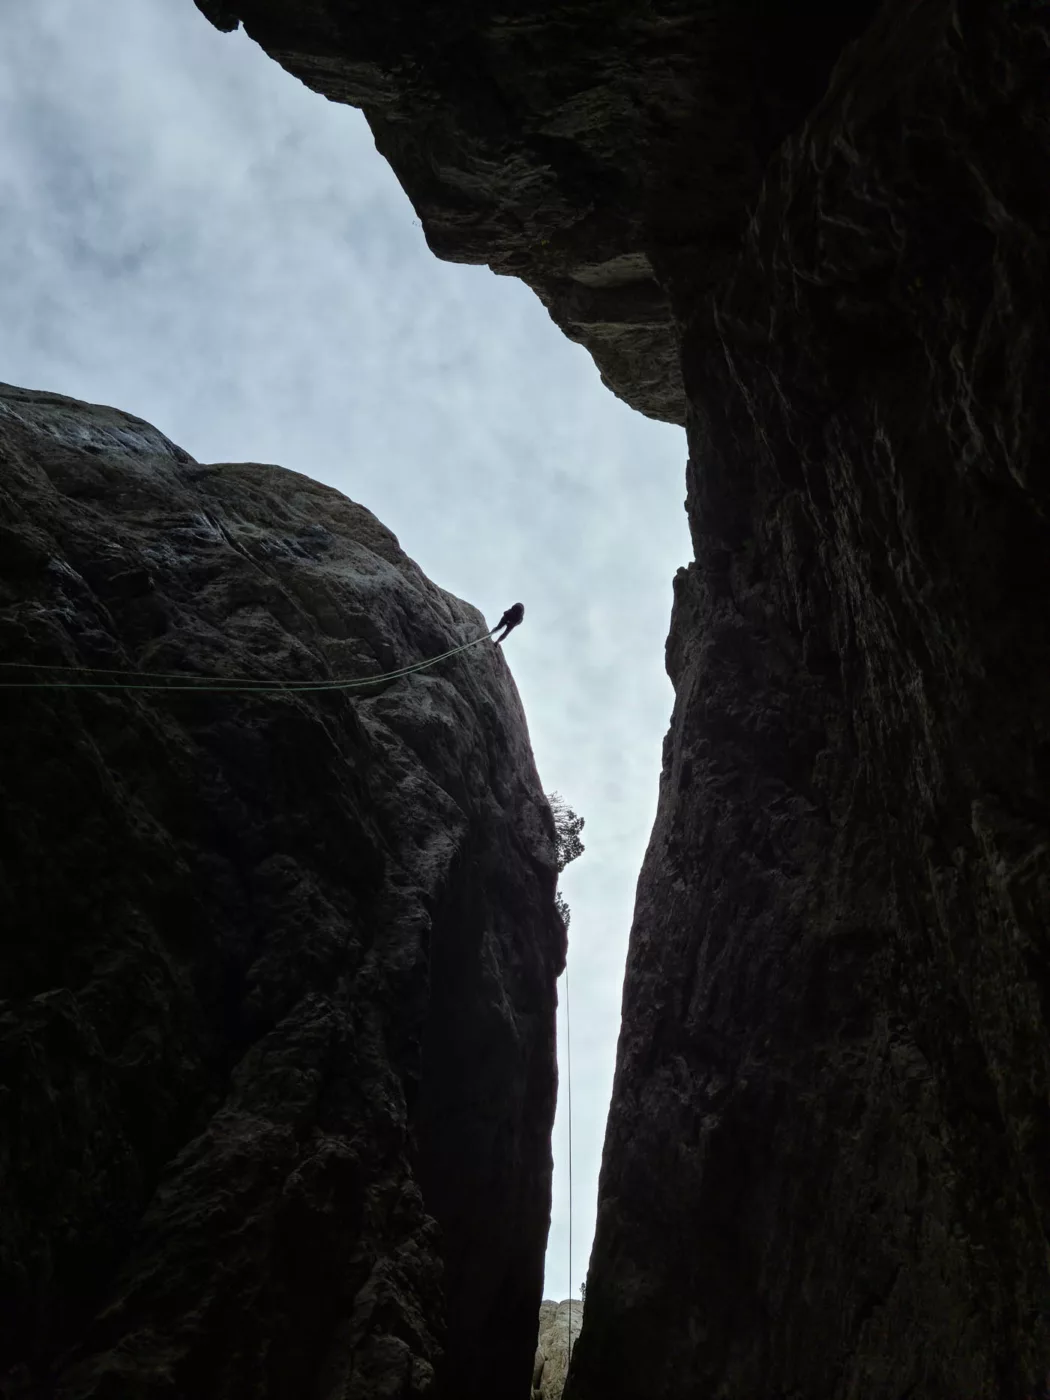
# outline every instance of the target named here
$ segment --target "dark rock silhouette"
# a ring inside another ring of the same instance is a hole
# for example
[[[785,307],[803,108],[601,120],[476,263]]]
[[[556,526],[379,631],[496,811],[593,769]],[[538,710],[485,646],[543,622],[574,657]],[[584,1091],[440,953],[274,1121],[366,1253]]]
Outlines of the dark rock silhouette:
[[[567,1385],[571,1399],[960,1400],[1033,1394],[1050,1363],[1050,636],[1048,247],[1050,243],[1050,11],[1043,0],[890,0],[883,7],[768,3],[425,6],[400,0],[367,11],[321,0],[306,13],[282,0],[227,0],[225,13],[318,92],[361,105],[438,253],[521,274],[629,403],[689,428],[688,506],[697,560],[678,575],[667,661],[677,692],[655,831],[639,887],[584,1326]]]
[[[683,366],[692,406],[687,498],[697,561],[679,575],[667,659],[678,697],[665,755],[659,814],[639,886],[584,1328],[567,1394],[580,1397],[689,1396],[956,1400],[1031,1395],[1050,1369],[1050,637],[1048,237],[1050,233],[1050,13],[1044,5],[890,4],[837,68],[827,96],[771,163],[735,267],[710,305],[683,306]]]
[[[223,29],[238,23],[291,71],[328,97],[362,105],[437,254],[522,275],[628,402],[689,429],[688,506],[697,558],[678,578],[667,660],[677,693],[656,825],[639,888],[584,1325],[567,1384],[571,1400],[904,1400],[1016,1400],[1036,1390],[1050,1363],[1050,862],[1047,242],[1050,237],[1050,17],[1045,0],[889,0],[883,5],[585,0],[553,6],[199,0]],[[410,1307],[423,1340],[375,1357],[376,1386],[406,1387],[401,1348],[427,1359],[432,1316],[421,1274]],[[10,569],[36,569],[32,531],[4,552]],[[164,1124],[189,1111],[157,1090],[146,1096]],[[525,1398],[528,1379],[510,1352],[504,1393]],[[98,1226],[98,1249],[127,1229],[118,1214]],[[33,840],[28,795],[13,824],[16,837]],[[212,1180],[241,1179],[234,1150]],[[215,1370],[199,1372],[207,1394],[224,1394]],[[67,1039],[78,1021],[47,1005]],[[315,844],[319,806],[299,837]],[[370,870],[365,816],[358,865]],[[147,1169],[107,1156],[107,1171]]]
[[[1050,234],[1050,13],[1040,0],[892,0],[883,6],[631,3],[503,8],[395,3],[376,9],[240,0],[226,7],[280,61],[320,92],[362,106],[438,253],[521,274],[629,403],[689,428],[688,504],[697,560],[679,575],[667,659],[678,692],[656,826],[639,889],[584,1326],[567,1387],[572,1400],[718,1396],[723,1400],[1020,1397],[1033,1389],[1050,1361],[1050,950],[1050,736],[1047,251]]]
[[[410,195],[432,251],[452,261],[482,263],[527,281],[567,336],[589,348],[608,386],[645,414],[683,424],[687,410],[678,345],[682,307],[712,287],[732,262],[767,158],[819,99],[844,40],[860,31],[876,8],[875,0],[807,0],[789,5],[783,0],[591,0],[469,4],[456,0],[391,0],[381,5],[349,5],[343,0],[316,0],[307,7],[284,0],[196,0],[201,11],[225,31],[242,22],[248,34],[311,89],[364,109],[379,148]]]
[[[554,907],[554,832],[516,690],[500,653],[486,643],[425,673],[360,691],[264,694],[105,690],[2,690],[0,703],[0,1395],[85,1397],[424,1397],[451,1367],[462,1395],[490,1395],[509,1375],[529,1390],[550,1198],[550,1135],[555,1099],[554,980],[564,961],[564,929]],[[482,614],[431,584],[371,513],[328,488],[272,465],[199,465],[147,424],[124,413],[7,386],[0,388],[0,660],[318,682],[390,671],[488,633]],[[0,681],[39,675],[0,666]],[[53,670],[50,678],[86,681],[81,672]]]

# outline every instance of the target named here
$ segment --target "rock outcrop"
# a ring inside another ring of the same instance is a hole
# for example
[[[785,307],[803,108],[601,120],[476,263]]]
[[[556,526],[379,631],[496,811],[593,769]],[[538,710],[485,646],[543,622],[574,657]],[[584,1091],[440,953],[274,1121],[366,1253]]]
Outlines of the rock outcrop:
[[[667,659],[677,693],[656,825],[639,888],[584,1325],[567,1393],[575,1400],[694,1396],[959,1400],[1032,1396],[1050,1372],[1050,558],[1048,255],[1050,251],[1050,8],[1042,4],[892,3],[839,65],[825,100],[771,163],[736,265],[710,307],[693,308],[682,357],[692,408],[687,498],[697,561],[679,575]]]
[[[550,1199],[550,1136],[555,1100],[555,979],[564,961],[564,928],[554,909],[553,823],[534,769],[523,712],[503,655],[486,642],[423,673],[363,689],[272,692],[108,689],[95,682],[150,684],[117,669],[204,676],[314,683],[386,673],[460,646],[487,630],[480,613],[430,583],[370,512],[304,477],[269,465],[200,465],[138,418],[47,394],[0,388],[0,661],[48,665],[47,672],[0,665],[0,680],[72,680],[88,689],[3,689],[0,706],[0,1394],[61,1400],[220,1400],[390,1397],[528,1395]],[[112,668],[109,676],[56,668]]]
[[[561,1400],[569,1365],[571,1351],[575,1348],[582,1327],[583,1307],[581,1300],[566,1300],[559,1302],[544,1299],[540,1309],[538,1340],[533,1375],[532,1400]]]
[[[197,0],[221,28],[238,24],[318,92],[363,106],[437,253],[523,276],[629,403],[689,427],[688,505],[697,559],[679,575],[667,657],[677,696],[654,835],[640,884],[583,1330],[568,1381],[572,1400],[755,1400],[1022,1399],[1045,1377],[1050,1359],[1050,626],[1048,246],[1050,242],[1050,11],[1045,0],[889,0],[883,5],[584,0],[570,6]],[[146,790],[112,792],[113,755],[192,721],[168,707],[145,729],[132,702],[94,699],[94,740],[75,765],[49,766],[47,747],[65,743],[64,709],[41,707],[9,765],[51,805],[54,846],[109,812],[121,844],[141,845],[130,895],[108,873],[97,884],[116,911],[101,930],[86,898],[76,909],[87,949],[148,919],[170,918],[170,958],[136,963],[124,1021],[70,1057],[98,991],[86,973],[75,1006],[40,972],[24,984],[37,1016],[19,1043],[45,1086],[51,1056],[71,1074],[113,1074],[97,1118],[74,1117],[86,1168],[47,1158],[61,1104],[94,1100],[48,1084],[27,1116],[52,1201],[61,1180],[71,1221],[113,1213],[96,1240],[150,1236],[180,1261],[160,1275],[134,1262],[93,1346],[119,1359],[120,1319],[156,1296],[157,1332],[130,1321],[131,1354],[163,1353],[224,1295],[206,1290],[193,1316],[160,1305],[181,1270],[208,1272],[193,1244],[238,1202],[275,1199],[228,1121],[256,1111],[235,1099],[213,1130],[192,1115],[224,1072],[195,1024],[172,1020],[173,1064],[143,1079],[138,1064],[168,1064],[134,1014],[217,933],[212,907],[249,917],[224,851],[244,825],[236,815],[206,835],[215,868],[173,887],[167,842],[181,852],[232,781],[185,757],[183,795],[154,819]],[[344,872],[318,831],[316,812],[340,810],[327,764],[301,735],[302,769],[268,768],[266,784],[322,783],[311,824],[280,823],[280,844]],[[182,1219],[164,1184],[140,1227],[121,1215],[125,1198],[143,1203],[177,1137],[206,1153],[177,1159],[176,1182],[199,1170],[217,1206]],[[26,1246],[35,1296],[49,1298],[53,1254],[72,1280],[88,1277],[86,1238],[55,1214],[47,1245]],[[102,1192],[89,1145],[115,1128],[118,1112],[153,1115],[148,1149],[104,1159],[117,1184]],[[10,825],[24,855],[13,872],[45,910],[53,894],[27,795]],[[193,993],[246,1027],[277,994],[245,985],[235,948],[233,983]],[[404,1109],[388,1137],[367,1133],[370,1180],[401,1179]],[[432,1348],[422,1300],[383,1344],[423,1366]],[[300,1279],[330,1235],[310,1223],[278,1235]],[[55,587],[31,533],[4,552],[5,568]],[[349,845],[367,891],[386,888],[365,817]],[[399,1258],[430,1259],[413,1206],[397,1234]],[[67,869],[97,876],[114,859],[100,834]],[[232,763],[257,776],[247,699]],[[96,583],[137,608],[135,576],[119,568]],[[41,919],[30,966],[45,969],[55,950]],[[265,713],[327,734],[318,710]],[[184,1070],[203,1086],[186,1097],[172,1089]],[[274,1346],[275,1366],[297,1346],[290,1332]],[[88,611],[81,646],[105,631]],[[349,1228],[333,1196],[333,1235]]]
[[[322,95],[363,108],[377,143],[412,200],[432,251],[448,260],[489,264],[495,272],[518,275],[534,289],[563,331],[591,351],[606,383],[633,406],[656,418],[683,423],[687,412],[678,348],[679,305],[714,286],[735,252],[767,158],[823,93],[832,61],[875,10],[875,0],[706,0],[701,4],[670,0],[528,0],[467,5],[460,0],[389,0],[382,5],[349,5],[343,0],[195,0],[202,12],[224,31],[239,25],[289,71]]]
[[[1026,1395],[1050,1360],[1050,862],[1050,712],[1047,251],[1050,240],[1050,12],[1044,0],[890,0],[883,6],[626,3],[460,7],[393,1],[379,12],[320,0],[308,9],[274,0],[198,0],[228,26],[240,21],[278,60],[322,93],[361,105],[439,254],[522,274],[629,403],[689,426],[688,504],[697,560],[678,577],[667,664],[678,691],[656,826],[639,891],[584,1328],[568,1386],[574,1400],[687,1397],[899,1400]]]

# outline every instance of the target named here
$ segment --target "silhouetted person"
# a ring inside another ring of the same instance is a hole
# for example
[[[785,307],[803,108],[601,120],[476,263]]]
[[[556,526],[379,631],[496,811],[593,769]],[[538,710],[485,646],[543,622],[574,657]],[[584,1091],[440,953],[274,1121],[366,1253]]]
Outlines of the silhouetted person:
[[[506,629],[501,636],[495,638],[495,644],[499,646],[512,629],[522,622],[524,615],[524,605],[520,602],[513,605],[506,610],[493,630],[495,631],[502,627]]]

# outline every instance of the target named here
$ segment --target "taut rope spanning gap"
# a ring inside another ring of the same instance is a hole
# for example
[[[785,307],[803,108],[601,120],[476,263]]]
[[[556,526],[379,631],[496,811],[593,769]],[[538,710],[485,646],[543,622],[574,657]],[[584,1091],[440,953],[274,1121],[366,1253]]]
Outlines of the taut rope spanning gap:
[[[414,674],[469,649],[490,637],[490,631],[467,643],[413,665],[373,676],[320,682],[273,682],[233,677],[211,678],[223,682],[231,679],[234,683],[213,684],[208,677],[193,678],[193,673],[179,672],[159,673],[129,669],[70,666],[45,663],[0,661],[0,666],[41,671],[65,670],[82,674],[123,675],[149,678],[132,682],[100,681],[16,681],[0,680],[0,689],[124,690],[135,691],[201,691],[209,693],[264,693],[336,691],[356,689]],[[187,680],[191,683],[170,683]]]

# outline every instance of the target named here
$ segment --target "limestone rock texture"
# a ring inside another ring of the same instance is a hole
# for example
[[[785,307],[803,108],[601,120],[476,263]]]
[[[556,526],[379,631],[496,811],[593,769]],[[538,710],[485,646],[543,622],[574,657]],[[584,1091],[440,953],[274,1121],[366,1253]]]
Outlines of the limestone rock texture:
[[[555,1103],[555,979],[564,962],[565,930],[554,908],[553,823],[534,767],[523,710],[503,654],[487,641],[427,671],[354,691],[2,689],[0,702],[0,1395],[28,1400],[356,1400],[529,1395],[550,1201],[550,1135]],[[53,667],[126,668],[154,673],[307,683],[383,674],[447,651],[487,631],[481,613],[430,583],[375,516],[333,490],[273,465],[197,463],[149,425],[123,412],[4,385],[0,390],[0,660]],[[1,668],[0,678],[88,680],[80,670]]]
[[[533,1376],[532,1400],[561,1400],[569,1367],[570,1351],[574,1349],[580,1334],[583,1318],[583,1303],[576,1299],[559,1301],[543,1300],[540,1310],[538,1339]]]

